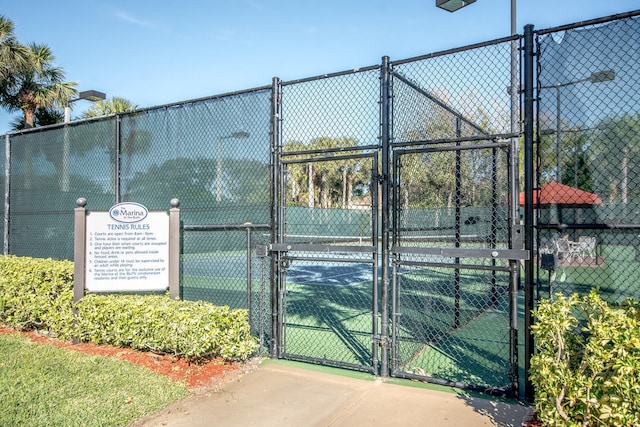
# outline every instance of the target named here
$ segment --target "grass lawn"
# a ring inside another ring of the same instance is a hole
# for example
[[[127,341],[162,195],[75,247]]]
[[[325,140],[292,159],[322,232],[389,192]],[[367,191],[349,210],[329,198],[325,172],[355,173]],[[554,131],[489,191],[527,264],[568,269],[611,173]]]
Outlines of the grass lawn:
[[[165,377],[130,363],[97,356],[92,356],[47,345],[35,343],[18,334],[0,335],[0,426],[125,426],[137,419],[161,409],[171,402],[186,396],[188,392],[185,385],[173,382]]]

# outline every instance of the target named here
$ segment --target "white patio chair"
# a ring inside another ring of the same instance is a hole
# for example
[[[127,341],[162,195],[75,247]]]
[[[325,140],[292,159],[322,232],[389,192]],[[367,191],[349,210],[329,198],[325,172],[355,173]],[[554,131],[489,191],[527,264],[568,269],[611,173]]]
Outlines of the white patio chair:
[[[578,259],[582,262],[585,256],[588,256],[595,260],[596,256],[596,237],[580,236],[578,240]]]
[[[570,262],[574,258],[579,258],[580,254],[579,249],[579,243],[577,242],[571,241],[566,238],[560,238],[555,240],[555,245],[557,254],[560,259],[566,260]]]

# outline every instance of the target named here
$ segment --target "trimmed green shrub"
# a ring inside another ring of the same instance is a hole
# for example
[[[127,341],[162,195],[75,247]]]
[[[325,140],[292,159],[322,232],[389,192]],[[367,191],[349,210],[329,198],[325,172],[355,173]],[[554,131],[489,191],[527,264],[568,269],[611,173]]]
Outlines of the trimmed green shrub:
[[[253,353],[257,347],[256,341],[250,334],[247,311],[216,306],[205,302],[172,300],[168,296],[150,295],[101,295],[91,294],[84,297],[78,304],[78,322],[75,330],[80,340],[129,347],[139,350],[173,354],[192,360],[222,357],[228,360],[245,359]]]
[[[88,294],[74,306],[73,299],[73,262],[10,256],[0,256],[0,322],[21,330],[43,329],[64,339],[76,338],[80,340],[176,355],[191,360],[208,359],[219,357],[229,360],[244,360],[258,348],[255,338],[251,336],[247,310],[215,306],[206,302],[173,300],[167,295]],[[72,312],[77,307],[77,316]]]
[[[73,301],[73,263],[69,261],[10,256],[0,256],[0,322],[10,325],[15,328],[21,330],[44,329],[52,332],[69,329],[72,325],[73,317],[72,307]]]
[[[612,306],[600,298],[595,290],[582,298],[575,295],[568,297],[558,294],[554,301],[542,301],[536,313],[537,323],[531,327],[536,338],[537,353],[531,358],[531,377],[535,390],[535,405],[538,416],[544,425],[565,426],[640,426],[640,307],[637,302],[629,301],[619,306]]]

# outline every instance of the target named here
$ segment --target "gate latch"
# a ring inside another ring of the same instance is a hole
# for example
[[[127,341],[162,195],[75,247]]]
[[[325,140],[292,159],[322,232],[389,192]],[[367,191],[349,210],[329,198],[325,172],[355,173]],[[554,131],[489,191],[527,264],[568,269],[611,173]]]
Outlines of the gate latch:
[[[256,245],[256,256],[263,258],[268,256],[268,249],[266,245]]]

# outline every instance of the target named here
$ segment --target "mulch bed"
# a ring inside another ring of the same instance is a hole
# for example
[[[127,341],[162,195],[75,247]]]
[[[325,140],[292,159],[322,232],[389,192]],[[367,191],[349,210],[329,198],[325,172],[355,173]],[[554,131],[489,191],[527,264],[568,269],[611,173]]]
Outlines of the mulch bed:
[[[191,390],[213,388],[235,376],[245,372],[251,368],[257,366],[256,361],[230,363],[220,359],[216,359],[203,363],[189,363],[185,359],[172,356],[139,351],[127,348],[104,345],[99,345],[92,343],[83,343],[75,344],[50,337],[37,331],[19,331],[9,328],[0,325],[0,334],[13,334],[18,333],[27,337],[34,342],[45,344],[93,355],[108,357],[129,362],[147,368],[176,382],[182,382]]]

